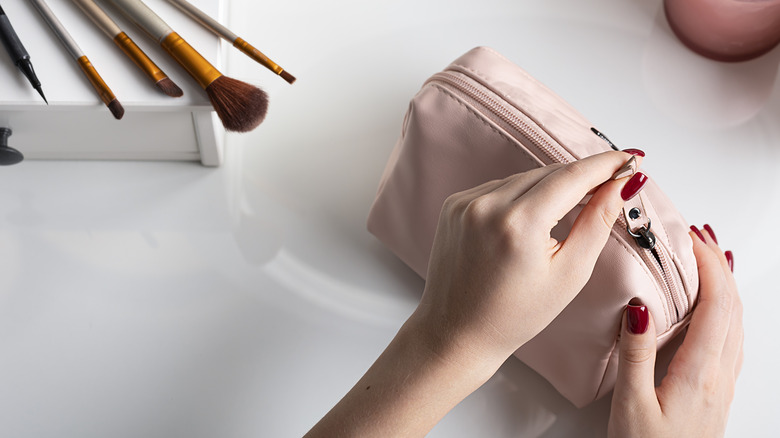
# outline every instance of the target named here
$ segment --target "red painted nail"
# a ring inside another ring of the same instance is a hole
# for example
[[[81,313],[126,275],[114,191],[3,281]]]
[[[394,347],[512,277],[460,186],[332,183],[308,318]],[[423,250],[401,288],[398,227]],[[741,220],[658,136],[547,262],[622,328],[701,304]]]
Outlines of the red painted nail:
[[[649,313],[646,306],[642,305],[635,305],[629,304],[627,307],[627,329],[632,334],[644,334],[647,330],[649,323]]]
[[[701,240],[702,242],[706,243],[704,237],[700,231],[697,227],[692,225],[691,227],[690,225],[690,230],[694,232]]]
[[[621,150],[624,152],[628,153],[632,155],[640,156],[641,157],[645,157],[645,152],[639,149],[632,148]]]
[[[637,172],[629,179],[623,188],[621,192],[621,196],[624,201],[627,201],[631,199],[639,193],[648,181],[648,177],[641,172]]]
[[[729,266],[732,272],[734,272],[734,264],[733,253],[729,250],[724,253],[724,254],[727,260]]]
[[[709,224],[705,224],[703,227],[709,234],[712,238],[715,243],[718,244],[718,241],[713,230]]]

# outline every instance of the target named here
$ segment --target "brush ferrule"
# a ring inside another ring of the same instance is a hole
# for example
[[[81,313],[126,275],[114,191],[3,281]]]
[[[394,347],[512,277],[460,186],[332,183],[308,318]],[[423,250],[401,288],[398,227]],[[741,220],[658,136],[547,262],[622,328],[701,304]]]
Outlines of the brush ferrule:
[[[280,66],[275,63],[260,51],[238,36],[232,44],[238,49],[257,62],[263,65],[277,74],[281,74],[283,70]]]
[[[204,89],[208,87],[213,81],[223,75],[199,53],[175,32],[171,32],[162,40],[161,45],[177,62],[185,68],[188,72],[199,84]]]
[[[97,92],[101,100],[107,105],[117,98],[115,96],[108,86],[103,80],[86,56],[82,56],[77,59],[79,65]]]
[[[121,32],[114,37],[114,41],[119,48],[149,77],[156,82],[166,78],[167,76],[124,32]]]

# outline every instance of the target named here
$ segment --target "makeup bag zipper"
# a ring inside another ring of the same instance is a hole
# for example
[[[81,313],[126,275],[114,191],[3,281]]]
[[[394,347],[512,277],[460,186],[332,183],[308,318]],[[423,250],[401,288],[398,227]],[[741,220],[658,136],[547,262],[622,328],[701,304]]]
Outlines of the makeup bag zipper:
[[[558,145],[551,142],[539,133],[539,129],[534,121],[520,110],[480,84],[475,84],[461,76],[466,73],[445,70],[434,75],[424,84],[437,84],[465,99],[479,108],[483,108],[515,131],[515,138],[525,146],[538,150],[537,156],[542,155],[553,163],[571,163],[575,158]],[[668,315],[672,326],[687,314],[689,305],[684,292],[684,287],[666,246],[661,240],[653,237],[652,242],[640,242],[641,239],[629,232],[626,219],[622,212],[616,221],[631,239],[627,239],[640,257],[648,267],[660,289],[664,292]]]
[[[524,119],[514,113],[514,107],[510,108],[505,104],[503,99],[494,97],[493,93],[476,86],[453,73],[444,70],[434,75],[426,81],[424,85],[431,83],[442,83],[460,92],[461,96],[486,109],[510,126],[526,140],[523,144],[528,146],[528,142],[551,161],[555,163],[567,163],[572,161],[574,157],[563,153],[560,149],[552,144],[532,127],[533,122],[530,118]]]

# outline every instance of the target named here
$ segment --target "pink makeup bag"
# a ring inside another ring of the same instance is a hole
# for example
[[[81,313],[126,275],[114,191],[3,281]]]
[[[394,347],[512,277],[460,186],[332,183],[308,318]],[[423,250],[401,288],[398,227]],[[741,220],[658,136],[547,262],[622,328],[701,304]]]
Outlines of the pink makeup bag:
[[[450,195],[486,182],[554,163],[565,163],[615,148],[579,112],[523,70],[490,48],[479,47],[470,51],[427,80],[408,107],[401,135],[390,156],[368,219],[368,229],[417,273],[425,278],[438,219],[444,200]],[[648,307],[655,321],[659,349],[687,325],[698,290],[698,275],[687,223],[651,178],[641,193],[625,206],[586,286],[549,326],[515,353],[517,357],[548,380],[565,397],[581,408],[612,390],[617,372],[617,341],[623,309],[630,299],[638,296]],[[552,237],[564,239],[581,208],[582,202],[555,227]]]

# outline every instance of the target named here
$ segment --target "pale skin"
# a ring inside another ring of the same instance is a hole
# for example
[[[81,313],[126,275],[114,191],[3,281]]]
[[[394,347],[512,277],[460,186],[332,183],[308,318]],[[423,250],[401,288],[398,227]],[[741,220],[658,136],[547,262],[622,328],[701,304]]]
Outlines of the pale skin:
[[[489,379],[512,353],[546,327],[580,291],[589,278],[624,202],[619,194],[628,179],[611,180],[611,176],[631,157],[625,152],[605,152],[568,165],[552,165],[484,184],[449,197],[443,206],[433,246],[425,289],[418,307],[370,369],[344,397],[306,436],[311,437],[423,437],[446,413]],[[742,357],[741,307],[733,278],[721,250],[710,238],[707,242],[693,241],[701,278],[700,299],[685,340],[660,387],[653,387],[655,340],[652,324],[644,335],[631,335],[623,324],[620,344],[621,358],[609,427],[611,437],[722,436]],[[587,194],[593,194],[564,241],[559,242],[550,236],[551,229]]]

